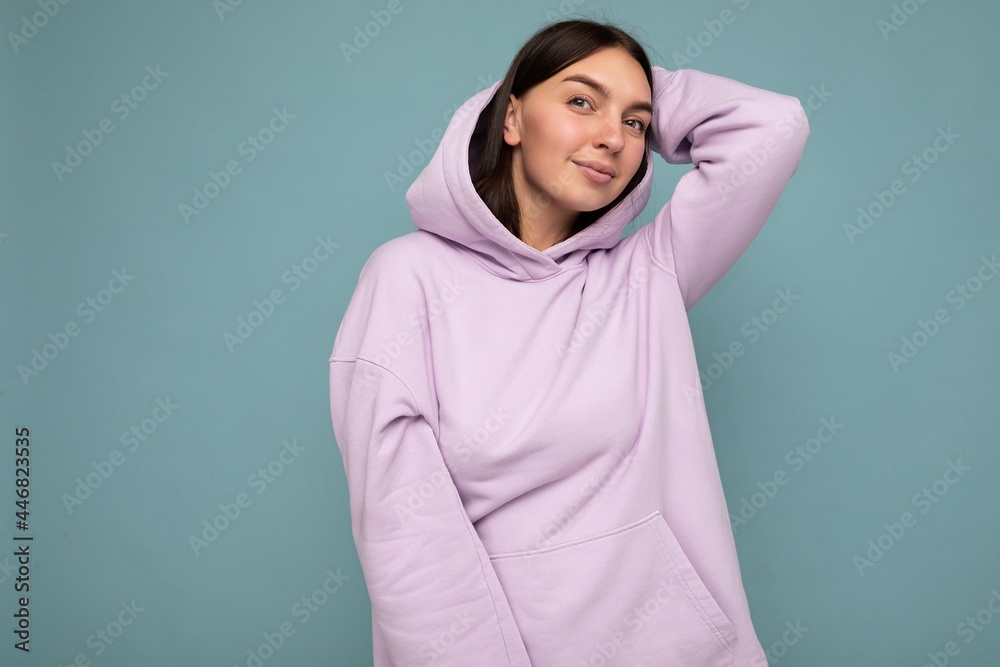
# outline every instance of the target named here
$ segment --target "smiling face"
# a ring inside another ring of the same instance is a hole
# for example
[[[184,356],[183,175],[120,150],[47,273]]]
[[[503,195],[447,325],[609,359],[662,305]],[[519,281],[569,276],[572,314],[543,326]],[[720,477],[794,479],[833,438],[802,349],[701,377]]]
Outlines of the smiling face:
[[[519,98],[511,94],[504,126],[504,141],[513,148],[512,163],[515,190],[522,212],[522,221],[541,234],[554,234],[569,227],[580,212],[596,210],[615,200],[638,170],[645,148],[645,138],[651,118],[651,91],[643,69],[636,60],[619,48],[605,48],[574,63],[531,89]]]

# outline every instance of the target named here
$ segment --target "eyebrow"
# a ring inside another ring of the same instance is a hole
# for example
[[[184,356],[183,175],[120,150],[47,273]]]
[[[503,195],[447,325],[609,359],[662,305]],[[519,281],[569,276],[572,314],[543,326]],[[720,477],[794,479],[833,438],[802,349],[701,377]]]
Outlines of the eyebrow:
[[[577,74],[566,77],[562,82],[573,81],[589,86],[597,91],[606,98],[611,98],[610,92],[607,87],[587,76],[582,74]],[[653,110],[651,104],[643,101],[635,101],[625,109],[626,112],[634,110],[645,111],[652,114]]]

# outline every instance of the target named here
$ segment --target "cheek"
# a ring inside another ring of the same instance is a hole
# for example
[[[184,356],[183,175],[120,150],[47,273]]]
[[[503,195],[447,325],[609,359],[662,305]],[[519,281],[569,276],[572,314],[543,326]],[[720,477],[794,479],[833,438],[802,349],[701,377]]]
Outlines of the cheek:
[[[630,180],[638,170],[642,160],[645,149],[645,143],[642,141],[635,146],[628,149],[627,159],[623,162],[627,172],[628,178],[624,179],[626,183]]]
[[[531,132],[529,138],[532,145],[532,152],[537,156],[551,162],[567,160],[571,155],[579,153],[580,146],[586,144],[586,128],[583,123],[574,122],[572,117],[561,117],[553,112],[541,118],[536,118],[531,125]]]
[[[579,138],[579,131],[568,123],[535,124],[523,147],[525,169],[537,182],[548,183],[565,178],[569,157],[578,152]]]

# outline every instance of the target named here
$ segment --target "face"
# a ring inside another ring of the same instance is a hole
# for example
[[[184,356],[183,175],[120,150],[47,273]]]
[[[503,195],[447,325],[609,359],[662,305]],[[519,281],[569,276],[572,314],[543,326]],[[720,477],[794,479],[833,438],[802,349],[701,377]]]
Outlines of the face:
[[[589,55],[532,88],[520,98],[511,95],[504,127],[504,140],[512,147],[515,188],[523,211],[527,202],[536,206],[553,224],[573,222],[579,212],[596,210],[612,202],[624,189],[639,168],[645,148],[645,138],[651,118],[651,91],[643,69],[634,59],[621,49],[607,48]],[[600,170],[609,171],[611,176],[600,174]],[[591,162],[594,168],[584,167]]]

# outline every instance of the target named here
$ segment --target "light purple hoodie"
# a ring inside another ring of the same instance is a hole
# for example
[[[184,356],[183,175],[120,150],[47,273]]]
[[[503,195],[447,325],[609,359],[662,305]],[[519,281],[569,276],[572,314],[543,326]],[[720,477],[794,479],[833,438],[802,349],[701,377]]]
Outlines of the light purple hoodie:
[[[405,195],[417,230],[379,245],[366,261],[329,357],[332,427],[345,465],[354,539],[371,601],[375,667],[421,665],[576,667],[605,665],[766,667],[766,659],[751,620],[706,413],[687,313],[735,263],[761,229],[799,163],[810,130],[800,100],[692,69],[669,71],[655,65],[651,147],[669,163],[694,163],[652,222],[622,240],[621,232],[650,198],[653,157],[641,183],[626,199],[585,230],[541,252],[516,238],[497,220],[475,191],[470,174],[487,121],[483,112],[501,81],[474,95],[454,115],[435,153]]]

